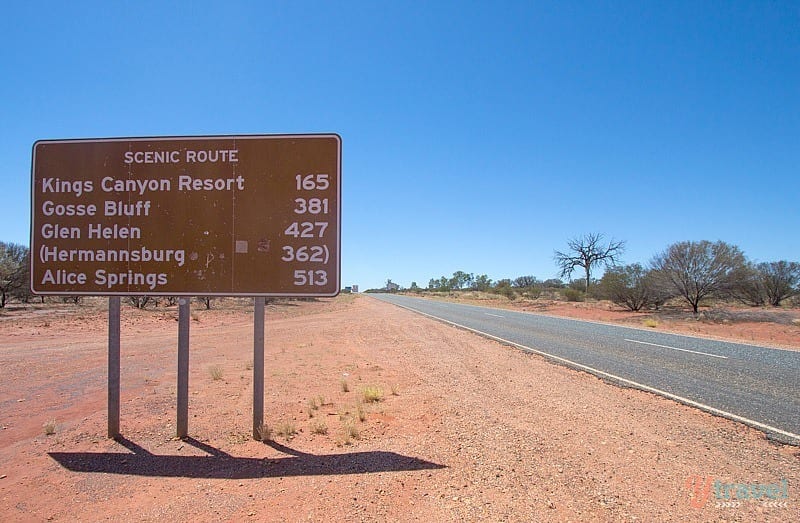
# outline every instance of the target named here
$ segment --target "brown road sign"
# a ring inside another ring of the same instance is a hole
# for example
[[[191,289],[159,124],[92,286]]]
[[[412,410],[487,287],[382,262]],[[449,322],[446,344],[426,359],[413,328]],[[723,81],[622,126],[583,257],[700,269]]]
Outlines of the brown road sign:
[[[45,294],[98,295],[335,296],[340,289],[341,138],[334,134],[290,135],[133,138],[36,141],[32,150],[31,285],[33,292]]]

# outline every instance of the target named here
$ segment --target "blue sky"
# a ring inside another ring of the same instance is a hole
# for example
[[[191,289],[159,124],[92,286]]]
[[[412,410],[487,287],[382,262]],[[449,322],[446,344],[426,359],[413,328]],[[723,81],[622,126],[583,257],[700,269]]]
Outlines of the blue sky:
[[[595,231],[628,242],[624,262],[645,262],[674,241],[722,240],[738,245],[753,261],[800,260],[800,2],[214,2],[103,2],[12,3],[5,6],[0,28],[0,194],[4,194],[0,240],[28,244],[31,146],[36,139],[89,137],[336,132],[343,137],[343,207],[342,282],[367,288],[382,286],[388,278],[405,286],[463,270],[497,279],[531,274],[543,279],[558,275],[552,256],[569,238]]]

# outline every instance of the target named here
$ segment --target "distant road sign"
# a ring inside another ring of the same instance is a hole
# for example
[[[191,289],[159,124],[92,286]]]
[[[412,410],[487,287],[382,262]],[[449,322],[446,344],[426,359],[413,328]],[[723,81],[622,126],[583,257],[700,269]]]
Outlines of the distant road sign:
[[[334,134],[282,135],[45,140],[34,143],[32,162],[31,285],[33,293],[87,295],[335,296],[340,289],[341,138]]]

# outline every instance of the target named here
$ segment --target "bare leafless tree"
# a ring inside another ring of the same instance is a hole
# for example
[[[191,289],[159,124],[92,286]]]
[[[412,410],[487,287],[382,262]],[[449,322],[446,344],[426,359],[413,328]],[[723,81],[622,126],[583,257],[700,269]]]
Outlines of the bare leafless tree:
[[[513,280],[513,286],[517,288],[523,288],[532,287],[538,283],[539,283],[536,277],[528,275],[526,276],[520,276]]]
[[[755,307],[765,306],[766,302],[766,294],[761,273],[754,264],[747,262],[744,266],[737,270],[735,275],[732,276],[733,282],[729,290],[729,296],[747,305]]]
[[[577,266],[583,268],[585,275],[585,289],[588,293],[593,268],[599,265],[612,266],[617,264],[625,248],[625,242],[612,240],[607,244],[603,244],[603,235],[598,233],[592,233],[568,240],[568,252],[554,251],[554,259],[560,270],[560,277],[570,277]]]
[[[144,295],[142,296],[128,296],[127,299],[128,303],[136,308],[141,309],[145,309],[151,301],[151,297]]]
[[[777,262],[759,263],[757,267],[768,303],[774,306],[780,306],[782,301],[800,293],[798,286],[800,282],[800,263],[792,262],[782,260]]]
[[[212,303],[214,298],[210,296],[199,296],[195,299],[204,306],[206,310],[210,310],[212,306]]]
[[[670,246],[664,251],[653,258],[652,265],[664,280],[670,283],[680,296],[682,296],[692,307],[697,314],[699,305],[704,298],[729,294],[735,282],[736,275],[740,274],[747,261],[739,248],[722,241],[712,242],[703,240],[698,242],[690,241],[679,242]]]
[[[169,306],[174,306],[178,303],[179,297],[177,296],[166,296],[165,299],[168,307]]]
[[[22,245],[13,243],[0,242],[0,308],[4,307],[9,296],[19,289],[28,285],[28,248]]]

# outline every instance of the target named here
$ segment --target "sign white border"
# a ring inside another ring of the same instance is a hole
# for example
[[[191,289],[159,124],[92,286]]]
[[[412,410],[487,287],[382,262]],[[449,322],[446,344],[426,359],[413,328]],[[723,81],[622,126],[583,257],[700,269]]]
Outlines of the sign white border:
[[[341,292],[341,231],[342,227],[341,212],[342,182],[342,137],[336,133],[307,133],[304,134],[229,135],[170,136],[138,137],[85,138],[79,139],[47,139],[37,140],[32,147],[31,176],[30,262],[30,290],[34,295],[103,296],[201,296],[224,297],[335,297]],[[305,139],[307,138],[334,138],[337,143],[337,201],[336,218],[338,222],[336,244],[337,252],[335,274],[336,285],[333,293],[296,292],[290,293],[228,293],[198,292],[104,292],[100,293],[92,291],[37,291],[34,287],[34,257],[35,247],[34,242],[35,230],[34,226],[36,213],[35,200],[36,191],[35,184],[36,149],[38,144],[59,143],[96,143],[119,142],[146,142],[192,140],[224,140]]]

